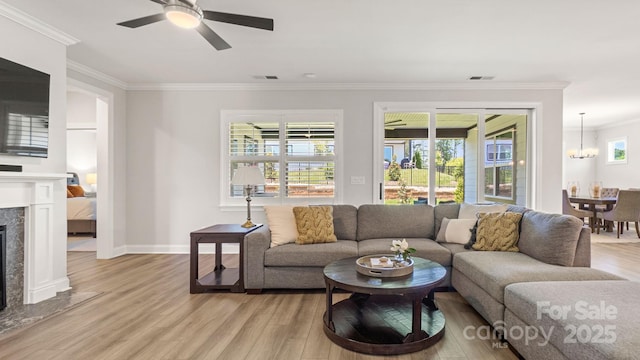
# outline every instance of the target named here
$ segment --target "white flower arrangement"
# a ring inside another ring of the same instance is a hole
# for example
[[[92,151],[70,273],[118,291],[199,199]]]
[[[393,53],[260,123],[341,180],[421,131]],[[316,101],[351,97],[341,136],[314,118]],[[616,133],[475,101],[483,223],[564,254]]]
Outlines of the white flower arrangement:
[[[415,248],[411,248],[405,238],[402,241],[398,240],[394,240],[392,241],[392,245],[390,249],[392,251],[395,253],[397,258],[403,257],[401,258],[405,261],[407,261],[410,257],[411,253],[415,253],[416,249]]]

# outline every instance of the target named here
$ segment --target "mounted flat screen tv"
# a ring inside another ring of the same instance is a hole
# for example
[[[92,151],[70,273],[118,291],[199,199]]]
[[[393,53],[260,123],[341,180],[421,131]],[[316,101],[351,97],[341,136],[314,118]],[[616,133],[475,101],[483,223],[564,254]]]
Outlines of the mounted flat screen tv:
[[[48,154],[49,118],[50,75],[5,59],[0,58],[0,155],[6,154],[11,155],[47,158]]]

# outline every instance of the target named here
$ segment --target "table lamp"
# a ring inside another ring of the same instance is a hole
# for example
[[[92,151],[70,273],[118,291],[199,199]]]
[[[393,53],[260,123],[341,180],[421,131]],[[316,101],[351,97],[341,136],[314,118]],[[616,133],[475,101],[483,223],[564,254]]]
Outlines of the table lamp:
[[[242,185],[244,188],[244,192],[246,196],[247,206],[247,220],[244,224],[240,225],[245,228],[250,228],[256,225],[251,222],[250,204],[251,200],[251,194],[254,186],[257,185],[264,184],[265,180],[259,168],[255,166],[247,166],[243,167],[239,167],[236,171],[231,181],[232,185]]]
[[[87,184],[91,186],[91,189],[94,193],[96,190],[97,178],[97,174],[95,173],[87,173],[86,176],[85,181],[86,179]]]

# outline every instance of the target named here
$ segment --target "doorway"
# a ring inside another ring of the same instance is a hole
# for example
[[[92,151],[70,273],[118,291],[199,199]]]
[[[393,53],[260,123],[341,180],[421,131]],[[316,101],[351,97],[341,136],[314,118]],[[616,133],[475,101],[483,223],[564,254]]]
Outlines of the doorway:
[[[94,195],[96,199],[96,258],[101,259],[107,259],[116,256],[114,242],[114,215],[112,210],[114,206],[113,173],[109,170],[113,168],[113,149],[111,145],[113,141],[113,94],[104,90],[72,79],[68,79],[68,92],[74,92],[80,94],[92,103],[86,116],[92,118],[81,132],[93,132],[95,147],[95,163],[88,165],[88,174],[84,174],[84,178],[93,178],[92,184],[85,184]]]

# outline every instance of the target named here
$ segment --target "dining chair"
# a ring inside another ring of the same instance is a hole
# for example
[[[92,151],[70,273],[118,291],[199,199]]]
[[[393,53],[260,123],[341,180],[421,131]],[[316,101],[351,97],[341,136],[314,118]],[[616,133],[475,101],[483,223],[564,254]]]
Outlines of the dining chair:
[[[610,197],[617,197],[619,190],[619,188],[602,188],[601,193],[601,197],[605,198]]]
[[[601,197],[604,198],[616,198],[618,194],[619,190],[619,188],[602,188],[601,193]],[[607,211],[607,207],[604,205],[595,205],[596,211],[601,212]],[[599,221],[596,221],[596,226],[600,226]]]
[[[634,191],[640,191],[640,188],[630,188],[627,190]],[[626,222],[626,229],[629,230],[629,222]]]
[[[574,208],[569,199],[567,190],[562,189],[562,194],[563,199],[562,208],[562,213],[566,215],[571,215],[581,219],[584,221],[585,218],[590,218],[594,215],[592,212],[587,210],[579,209]]]
[[[601,219],[608,221],[617,222],[617,237],[619,238],[621,233],[623,233],[623,222],[634,222],[637,234],[640,239],[640,231],[639,227],[640,215],[640,191],[626,190],[619,190],[616,204],[612,210],[597,213],[598,221]],[[597,225],[597,231],[599,235],[600,227]]]

